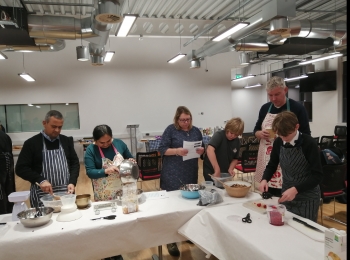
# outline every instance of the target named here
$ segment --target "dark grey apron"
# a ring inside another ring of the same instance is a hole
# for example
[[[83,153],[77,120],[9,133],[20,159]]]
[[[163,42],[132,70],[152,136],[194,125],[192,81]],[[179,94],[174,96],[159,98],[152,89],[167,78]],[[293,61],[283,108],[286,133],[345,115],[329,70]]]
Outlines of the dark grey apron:
[[[68,188],[67,187],[69,183],[69,172],[68,165],[64,150],[59,141],[59,149],[51,150],[47,150],[44,138],[43,136],[43,148],[42,155],[43,153],[42,171],[42,175],[45,179],[51,183],[52,187],[54,193],[59,192],[67,192]],[[46,194],[42,191],[40,187],[35,184],[32,184],[30,190],[30,201],[32,207],[39,206],[44,206],[40,200],[41,197]]]
[[[310,166],[305,157],[302,150],[301,146],[290,148],[286,148],[282,146],[280,152],[280,164],[283,169],[283,176],[282,193],[286,190],[298,184],[303,182],[310,177]],[[307,190],[303,192],[298,193],[293,201],[282,202],[286,206],[287,210],[300,216],[307,218],[316,222],[317,218],[320,200],[320,189],[318,185],[312,189]]]

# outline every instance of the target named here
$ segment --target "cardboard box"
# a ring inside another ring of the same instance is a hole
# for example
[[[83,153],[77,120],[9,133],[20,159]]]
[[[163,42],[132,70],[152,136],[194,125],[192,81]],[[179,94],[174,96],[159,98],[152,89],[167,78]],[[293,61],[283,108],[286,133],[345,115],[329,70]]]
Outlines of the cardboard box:
[[[323,259],[330,260],[346,260],[346,254],[347,256],[346,250],[347,242],[346,235],[346,231],[342,230],[338,230],[333,228],[330,229],[325,231],[325,258]]]

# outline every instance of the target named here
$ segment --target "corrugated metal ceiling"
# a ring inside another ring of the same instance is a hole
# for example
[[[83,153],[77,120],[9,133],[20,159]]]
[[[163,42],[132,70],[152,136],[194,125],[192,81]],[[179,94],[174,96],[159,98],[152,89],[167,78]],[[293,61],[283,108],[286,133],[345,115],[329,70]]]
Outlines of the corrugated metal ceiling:
[[[166,37],[178,35],[178,31],[174,30],[175,25],[181,19],[181,23],[185,23],[191,28],[182,32],[183,36],[191,37],[199,32],[207,26],[224,17],[222,26],[218,25],[218,30],[225,28],[237,20],[246,20],[261,11],[262,7],[271,0],[119,0],[120,5],[121,15],[129,13],[134,14],[138,14],[140,18],[135,24],[129,36],[136,35]],[[0,5],[5,6],[25,7],[29,13],[40,15],[48,15],[71,16],[78,17],[81,15],[85,17],[92,14],[96,5],[96,1],[92,0],[35,0],[0,0]],[[302,20],[304,19],[328,21],[333,23],[340,20],[347,21],[347,0],[296,0],[296,6],[297,12],[295,17],[290,19]],[[118,26],[114,26],[110,32],[110,35],[114,35]],[[205,36],[213,36],[216,32],[215,30]],[[259,34],[265,34],[264,29]],[[169,29],[164,32],[164,27]]]

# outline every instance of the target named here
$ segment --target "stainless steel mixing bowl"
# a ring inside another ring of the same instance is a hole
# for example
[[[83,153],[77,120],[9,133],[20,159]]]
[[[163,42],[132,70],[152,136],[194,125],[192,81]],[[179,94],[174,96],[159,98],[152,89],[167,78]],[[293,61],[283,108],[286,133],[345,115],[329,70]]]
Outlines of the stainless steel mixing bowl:
[[[41,216],[36,216],[37,212],[37,208],[32,208],[22,211],[21,212],[17,214],[17,216],[22,224],[26,227],[36,227],[41,226],[47,224],[50,220],[52,216],[54,209],[51,207],[39,207],[40,213],[41,211]]]

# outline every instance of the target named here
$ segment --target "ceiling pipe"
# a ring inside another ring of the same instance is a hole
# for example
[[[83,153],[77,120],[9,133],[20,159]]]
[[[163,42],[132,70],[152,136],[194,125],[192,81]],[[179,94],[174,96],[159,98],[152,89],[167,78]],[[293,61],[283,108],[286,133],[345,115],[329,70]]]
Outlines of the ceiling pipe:
[[[251,0],[246,1],[241,3],[240,4],[238,8],[237,7],[227,13],[215,22],[206,27],[204,30],[197,34],[191,39],[185,43],[184,42],[183,47],[185,47],[191,43],[195,40],[197,40],[199,37],[208,32],[213,28],[224,20],[232,15],[251,2]]]
[[[299,37],[304,38],[325,39],[329,37],[334,38],[334,46],[340,46],[346,42],[347,27],[345,21],[340,21],[333,23],[325,21],[313,20],[289,20],[286,18],[279,18],[271,21],[270,26],[270,30],[268,31],[268,35],[284,38]],[[273,39],[272,43],[275,41]]]
[[[238,31],[233,35],[226,40],[223,40],[219,42],[213,42],[209,41],[200,48],[195,51],[195,56],[198,57],[203,58],[207,56],[212,56],[216,54],[224,52],[228,52],[232,50],[232,46],[236,44],[241,40],[253,34],[259,30],[269,25],[271,20],[281,17],[295,17],[296,11],[296,5],[294,0],[287,0],[283,1],[273,0],[267,4],[263,7],[262,11],[256,14],[243,22],[249,22],[248,26]]]
[[[28,28],[29,36],[33,38],[37,46],[2,46],[3,51],[57,51],[62,50],[65,46],[64,40],[72,40],[83,39],[89,42],[89,49],[91,57],[91,61],[92,65],[103,65],[103,63],[105,52],[105,46],[109,38],[109,32],[113,25],[122,21],[120,14],[120,1],[116,0],[101,0],[99,1],[94,1],[95,10],[92,17],[88,17],[79,19],[73,17],[42,15],[28,15]]]
[[[250,51],[261,52],[265,52],[269,50],[269,47],[267,43],[250,43],[242,42],[244,43],[239,43],[233,46],[234,50],[238,52],[239,51]]]

